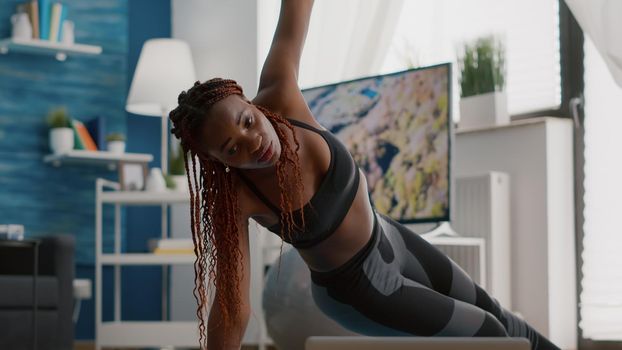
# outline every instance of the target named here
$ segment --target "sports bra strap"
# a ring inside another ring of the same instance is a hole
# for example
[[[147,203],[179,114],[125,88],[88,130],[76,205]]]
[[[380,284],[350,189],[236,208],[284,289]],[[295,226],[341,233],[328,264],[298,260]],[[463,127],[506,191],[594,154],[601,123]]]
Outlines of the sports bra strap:
[[[240,170],[236,172],[240,177],[247,185],[256,196],[274,212],[277,216],[278,217],[280,217],[280,209],[278,208],[272,203],[270,201],[255,185],[252,181],[245,176]]]
[[[301,121],[295,119],[287,118],[286,118],[290,123],[296,126],[304,128],[315,132],[319,134],[324,130],[322,130],[317,128]]]

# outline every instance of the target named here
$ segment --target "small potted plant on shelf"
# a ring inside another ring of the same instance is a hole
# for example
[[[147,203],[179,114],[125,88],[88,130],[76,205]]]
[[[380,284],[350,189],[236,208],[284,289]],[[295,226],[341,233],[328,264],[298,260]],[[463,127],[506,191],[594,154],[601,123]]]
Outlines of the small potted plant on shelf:
[[[118,154],[123,154],[125,151],[125,135],[121,133],[117,132],[113,132],[115,133],[111,133],[106,136],[107,146],[107,150],[110,152]]]
[[[509,117],[507,109],[507,96],[505,90],[505,48],[501,41],[493,36],[487,36],[475,40],[464,45],[463,51],[459,60],[461,93],[460,106],[460,117],[459,128],[465,128],[483,127],[509,123]]]
[[[71,124],[70,118],[65,107],[58,107],[50,110],[47,116],[47,123],[49,127],[49,145],[53,154],[64,154],[74,149],[74,133]]]
[[[184,161],[183,149],[180,144],[178,140],[174,140],[171,144],[171,151],[169,152],[170,156],[169,163],[169,171],[170,173],[167,177],[167,182],[170,186],[169,187],[177,190],[178,191],[189,191],[187,180]]]

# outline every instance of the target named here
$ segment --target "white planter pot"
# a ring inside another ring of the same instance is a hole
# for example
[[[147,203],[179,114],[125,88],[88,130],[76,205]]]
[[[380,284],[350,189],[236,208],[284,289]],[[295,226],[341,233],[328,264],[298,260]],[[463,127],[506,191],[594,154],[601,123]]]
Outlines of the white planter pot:
[[[510,122],[509,115],[507,109],[507,96],[505,91],[500,92],[494,92],[466,97],[460,99],[460,116],[459,129],[488,127],[506,124]]]
[[[189,192],[188,180],[186,175],[174,175],[173,174],[172,179],[175,184],[175,191],[182,192]]]
[[[145,187],[146,191],[155,192],[163,192],[167,190],[166,183],[165,179],[161,170],[158,166],[151,169],[147,178],[146,185]]]
[[[123,154],[125,151],[125,141],[111,141],[107,142],[107,147],[108,151],[117,154]]]
[[[53,154],[61,154],[66,153],[74,149],[74,133],[72,128],[62,127],[64,128],[56,128],[50,129],[49,138],[49,145],[51,150]]]

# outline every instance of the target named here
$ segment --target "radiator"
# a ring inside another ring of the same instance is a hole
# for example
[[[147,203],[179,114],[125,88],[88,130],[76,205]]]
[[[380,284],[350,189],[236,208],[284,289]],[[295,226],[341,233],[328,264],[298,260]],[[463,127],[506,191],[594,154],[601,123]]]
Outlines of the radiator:
[[[472,275],[476,281],[481,281],[480,285],[495,298],[507,309],[512,310],[511,300],[510,211],[509,180],[508,174],[499,172],[490,172],[485,174],[455,178],[455,200],[452,208],[454,212],[452,225],[454,230],[462,237],[482,238],[485,242],[485,274],[484,278],[477,279]],[[454,247],[441,247],[450,257],[458,262],[464,262],[464,266],[459,263],[467,272],[479,270],[469,265],[478,260],[476,256],[469,257],[469,254],[478,254],[470,248],[456,246]]]
[[[458,264],[476,283],[482,286],[486,285],[486,244],[485,239],[481,238],[465,237],[428,237],[422,234],[422,237],[432,244]]]

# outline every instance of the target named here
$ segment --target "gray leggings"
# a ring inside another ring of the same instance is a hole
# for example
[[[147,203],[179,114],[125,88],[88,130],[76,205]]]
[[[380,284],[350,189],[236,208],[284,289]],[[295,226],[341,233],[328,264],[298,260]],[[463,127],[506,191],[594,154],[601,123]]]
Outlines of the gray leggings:
[[[524,337],[530,340],[533,349],[559,349],[525,322],[500,306],[497,300],[490,296],[480,287],[454,262],[432,245],[404,226],[386,216],[375,212],[373,235],[369,243],[345,264],[331,271],[325,272],[311,271],[313,297],[318,307],[328,316],[347,329],[363,335],[376,336],[499,336]]]

